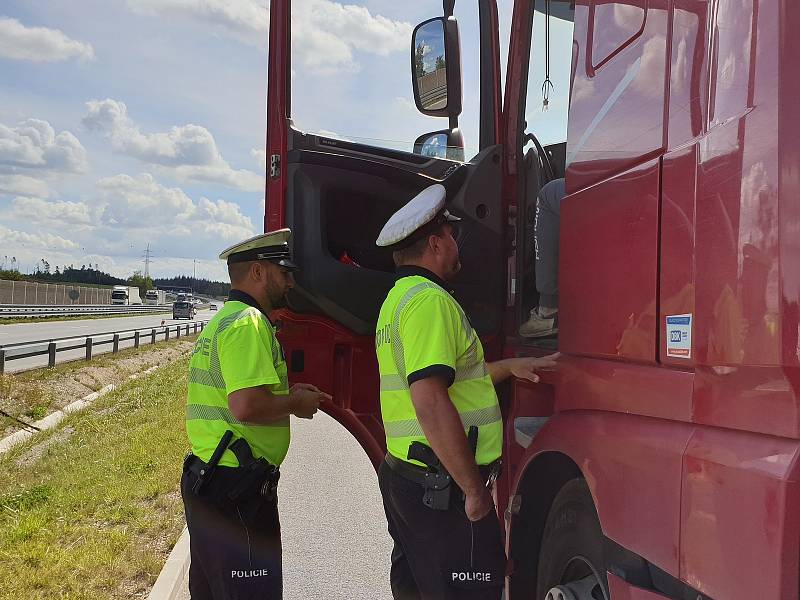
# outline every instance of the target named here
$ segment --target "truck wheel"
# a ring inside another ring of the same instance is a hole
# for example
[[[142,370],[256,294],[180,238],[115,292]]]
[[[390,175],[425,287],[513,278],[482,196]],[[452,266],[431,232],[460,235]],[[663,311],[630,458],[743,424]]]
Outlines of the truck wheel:
[[[562,487],[554,500],[548,516],[543,535],[538,568],[536,600],[609,600],[607,577],[603,557],[603,535],[589,488],[585,480],[577,478],[570,481]]]

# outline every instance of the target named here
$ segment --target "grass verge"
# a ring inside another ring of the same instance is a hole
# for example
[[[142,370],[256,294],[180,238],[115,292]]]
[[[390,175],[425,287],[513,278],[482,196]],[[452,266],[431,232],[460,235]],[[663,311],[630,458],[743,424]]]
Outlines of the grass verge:
[[[182,459],[188,448],[183,422],[188,358],[182,358],[143,378],[130,381],[95,402],[89,410],[68,417],[56,428],[39,434],[0,458],[0,583],[0,599],[14,598],[84,600],[144,597],[156,579],[164,561],[183,527],[182,505],[178,489]]]
[[[147,313],[133,313],[110,315],[81,315],[41,317],[0,317],[0,325],[28,323],[66,321],[83,320],[108,319],[157,314],[167,314],[172,312],[171,307],[162,311],[155,311]]]
[[[122,349],[117,353],[96,354],[92,361],[76,360],[59,364],[52,368],[43,368],[0,375],[0,409],[27,422],[35,421],[75,400],[101,388],[110,383],[117,384],[122,382],[131,374],[168,360],[176,347],[182,348],[185,342],[193,342],[197,334],[190,335],[133,348]],[[8,427],[18,428],[14,421],[0,414],[0,437],[9,433]]]

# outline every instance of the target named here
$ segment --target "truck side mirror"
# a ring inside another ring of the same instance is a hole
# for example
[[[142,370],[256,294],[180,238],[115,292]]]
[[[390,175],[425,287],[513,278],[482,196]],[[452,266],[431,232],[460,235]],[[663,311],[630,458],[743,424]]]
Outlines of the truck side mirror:
[[[459,161],[464,163],[465,157],[463,136],[459,128],[451,130],[442,130],[423,134],[415,140],[414,145],[413,152],[422,156]]]
[[[455,17],[436,17],[421,23],[413,30],[411,52],[412,83],[415,101],[418,110],[425,115],[455,118],[461,113],[462,105],[460,45],[458,27]]]

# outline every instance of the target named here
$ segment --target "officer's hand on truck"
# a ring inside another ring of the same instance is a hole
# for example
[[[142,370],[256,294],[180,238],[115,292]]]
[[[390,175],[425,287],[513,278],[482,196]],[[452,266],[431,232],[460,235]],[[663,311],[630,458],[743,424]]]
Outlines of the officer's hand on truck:
[[[557,365],[557,359],[562,355],[558,352],[542,357],[526,357],[506,359],[510,373],[515,377],[528,380],[534,382],[539,382],[539,376],[535,373],[538,371],[551,371],[556,369]]]
[[[318,409],[321,402],[332,399],[332,396],[319,390],[316,386],[306,383],[296,383],[290,389],[290,399],[292,403],[294,415],[300,418],[311,419]]]

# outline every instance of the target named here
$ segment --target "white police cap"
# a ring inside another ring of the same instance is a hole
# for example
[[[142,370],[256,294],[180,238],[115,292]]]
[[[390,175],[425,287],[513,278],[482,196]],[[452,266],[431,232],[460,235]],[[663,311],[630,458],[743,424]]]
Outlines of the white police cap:
[[[459,217],[451,215],[445,208],[446,189],[442,184],[435,184],[426,188],[390,217],[379,234],[376,244],[381,247],[396,246],[398,249],[419,239],[418,233],[424,233],[425,225],[436,225],[448,222],[461,221]]]
[[[261,260],[266,260],[295,271],[298,267],[292,262],[289,241],[292,231],[287,228],[265,233],[240,242],[224,250],[218,257],[222,260],[226,260],[228,264]]]

